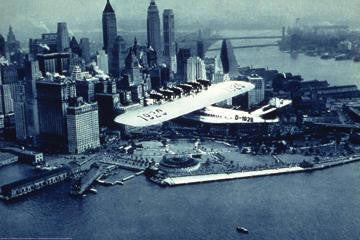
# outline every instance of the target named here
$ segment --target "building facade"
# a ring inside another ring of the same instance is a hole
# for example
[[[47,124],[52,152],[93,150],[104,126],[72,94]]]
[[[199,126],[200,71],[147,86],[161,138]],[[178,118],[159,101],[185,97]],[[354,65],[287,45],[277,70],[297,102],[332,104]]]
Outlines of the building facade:
[[[62,76],[57,76],[52,79],[48,79],[37,81],[38,110],[39,114],[40,136],[42,145],[46,147],[55,147],[59,150],[64,150],[67,142],[66,117],[67,109],[69,102],[69,100],[76,97],[76,87],[74,82],[69,79]]]
[[[113,8],[111,5],[109,0],[107,0],[107,2],[103,11],[102,19],[103,39],[103,48],[108,55],[113,46],[117,35],[117,29],[116,16]]]
[[[90,48],[90,43],[89,38],[81,38],[80,41],[81,56],[85,61],[85,63],[89,63],[90,61],[90,55],[91,57]]]
[[[191,57],[187,59],[186,72],[186,80],[189,82],[193,82],[197,80],[206,80],[206,73],[205,64],[203,60],[202,60],[198,57]]]
[[[186,73],[187,61],[191,56],[191,49],[187,48],[180,48],[177,54],[177,78],[178,82],[182,82],[186,81]]]
[[[63,52],[70,47],[70,41],[67,26],[68,25],[64,22],[59,22],[57,25],[57,51],[59,52]]]
[[[250,107],[260,104],[263,100],[264,102],[265,94],[265,83],[263,78],[258,75],[254,74],[253,74],[248,77],[247,78],[248,82],[254,84],[255,88],[248,92],[248,108],[252,108]]]
[[[70,70],[71,60],[70,62],[71,57],[70,53],[66,53],[64,52],[62,53],[38,54],[37,57],[39,68],[43,76],[46,76],[46,73],[57,73],[61,74],[68,75],[70,74]]]
[[[166,64],[171,70],[171,71],[176,72],[177,68],[176,63],[176,53],[175,32],[175,26],[174,13],[172,9],[165,9],[163,13],[163,27],[164,49],[164,61]]]
[[[160,20],[159,13],[155,0],[151,0],[150,4],[148,8],[147,17],[147,36],[148,46],[151,46],[153,50],[154,49],[157,54],[157,63],[160,63],[162,55],[161,40]]]
[[[75,154],[81,153],[87,150],[96,148],[100,146],[99,131],[98,108],[97,103],[93,103],[89,104],[83,102],[79,98],[74,106],[69,106],[67,110],[67,120],[68,152]]]

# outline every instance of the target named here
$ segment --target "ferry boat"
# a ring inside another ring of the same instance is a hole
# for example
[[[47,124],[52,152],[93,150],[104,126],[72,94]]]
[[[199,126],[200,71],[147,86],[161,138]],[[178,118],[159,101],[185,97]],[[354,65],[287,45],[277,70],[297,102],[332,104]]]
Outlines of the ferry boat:
[[[237,226],[236,230],[241,233],[249,234],[247,233],[249,233],[248,229],[245,228],[240,226]]]

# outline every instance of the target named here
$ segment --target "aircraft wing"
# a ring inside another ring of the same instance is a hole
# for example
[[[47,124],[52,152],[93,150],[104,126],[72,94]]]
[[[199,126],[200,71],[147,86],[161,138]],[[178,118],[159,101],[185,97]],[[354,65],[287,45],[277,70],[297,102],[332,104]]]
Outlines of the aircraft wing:
[[[193,93],[188,96],[183,96],[179,98],[159,104],[155,104],[126,112],[116,117],[114,121],[121,124],[137,127],[144,127],[164,122],[195,111],[199,110],[203,108],[222,101],[247,92],[253,89],[254,85],[250,83],[241,81],[228,81],[210,85],[207,90],[203,90],[198,93]]]

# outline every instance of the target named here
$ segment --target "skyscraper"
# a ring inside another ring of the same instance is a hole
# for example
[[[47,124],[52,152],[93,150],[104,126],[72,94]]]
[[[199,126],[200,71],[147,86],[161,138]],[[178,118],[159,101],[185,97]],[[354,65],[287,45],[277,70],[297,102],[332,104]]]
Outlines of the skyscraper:
[[[37,89],[39,118],[41,143],[44,147],[48,147],[59,150],[65,150],[67,143],[67,131],[66,112],[70,99],[76,97],[76,87],[74,82],[69,79],[62,76],[54,76],[54,79],[48,79],[37,81],[36,85]]]
[[[73,36],[70,42],[70,46],[71,52],[78,55],[79,56],[81,56],[81,50],[80,46],[75,37],[76,36]]]
[[[93,103],[89,104],[85,103],[81,97],[74,102],[68,107],[67,112],[67,128],[68,150],[71,153],[76,154],[81,153],[89,149],[100,147],[99,129],[98,108],[97,103]]]
[[[222,41],[221,54],[220,56],[221,60],[224,74],[228,74],[231,76],[235,76],[235,77],[239,74],[238,69],[237,69],[239,65],[238,65],[230,40],[223,39],[225,40]]]
[[[201,58],[197,57],[191,57],[187,59],[186,72],[186,80],[189,82],[193,82],[200,79],[203,80],[207,79],[206,78],[206,73],[205,64],[203,60]]]
[[[121,36],[117,36],[114,42],[113,46],[108,55],[109,57],[109,67],[109,74],[113,77],[120,77],[120,74],[121,66],[125,65],[124,64],[124,59],[122,59],[123,46],[124,40]]]
[[[81,38],[80,41],[81,56],[85,61],[86,63],[90,62],[90,45],[89,38]]]
[[[14,99],[14,103],[15,123],[16,135],[16,139],[20,141],[25,141],[27,140],[27,136],[26,115],[26,110],[25,99],[26,101],[25,92],[25,88],[23,84],[17,84],[15,90],[16,88],[16,94]]]
[[[104,44],[103,48],[108,55],[110,51],[113,47],[117,34],[117,29],[116,16],[114,10],[111,5],[109,1],[110,0],[107,0],[107,2],[103,11],[102,19],[103,37],[103,44]]]
[[[69,35],[68,33],[67,24],[64,22],[59,22],[57,25],[57,51],[59,52],[63,52],[70,47],[69,43],[70,43]]]
[[[175,27],[174,14],[172,9],[165,9],[163,13],[163,28],[164,48],[164,52],[165,62],[170,69],[175,72],[176,72],[176,54],[175,33]]]
[[[101,70],[106,74],[110,73],[109,72],[108,56],[105,52],[104,50],[100,50],[97,55],[97,60],[96,58],[97,65],[100,69]]]
[[[204,60],[205,55],[204,48],[204,43],[202,38],[202,34],[201,30],[199,30],[199,34],[197,42],[197,56],[203,60]]]
[[[5,57],[6,55],[6,43],[4,38],[0,33],[0,57],[3,56]]]
[[[37,61],[30,58],[28,58],[25,62],[25,107],[26,113],[25,111],[26,123],[26,137],[31,140],[33,144],[38,144],[39,129],[38,108],[37,100],[36,81],[41,77],[41,73],[39,69],[39,65]]]
[[[185,48],[180,48],[177,54],[177,78],[179,82],[183,82],[186,81],[186,67],[188,58],[192,57],[191,56],[191,49]]]
[[[161,61],[162,54],[161,45],[161,39],[160,20],[159,13],[155,0],[151,0],[151,2],[148,8],[147,17],[147,34],[148,46],[150,46],[156,51],[157,55],[157,62],[160,63]]]
[[[4,85],[0,85],[0,102],[1,100],[0,112],[1,114],[6,116],[7,115],[14,112],[13,105],[13,100],[11,92],[11,88],[10,85],[6,84],[2,84]]]
[[[247,80],[255,86],[255,88],[248,92],[248,108],[251,108],[252,106],[260,104],[263,101],[265,97],[265,86],[264,79],[256,74],[253,74],[248,77],[247,76]]]
[[[9,33],[8,31],[6,46],[9,53],[9,54],[12,53],[17,52],[20,48],[20,42],[16,40],[16,38],[11,26],[9,26]]]

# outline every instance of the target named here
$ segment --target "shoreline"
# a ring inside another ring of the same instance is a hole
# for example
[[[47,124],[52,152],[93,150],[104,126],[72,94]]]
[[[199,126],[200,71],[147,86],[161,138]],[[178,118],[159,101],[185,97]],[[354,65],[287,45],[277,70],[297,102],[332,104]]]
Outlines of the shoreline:
[[[295,173],[316,171],[351,163],[355,162],[360,161],[360,155],[349,156],[346,160],[342,158],[337,161],[327,162],[316,164],[312,167],[308,168],[304,168],[299,166],[280,168],[260,170],[256,171],[236,172],[232,173],[223,173],[200,175],[189,176],[173,177],[168,177],[162,180],[159,184],[163,186],[175,186],[193,184],[206,183],[211,182],[231,180],[249,178],[261,177]]]

